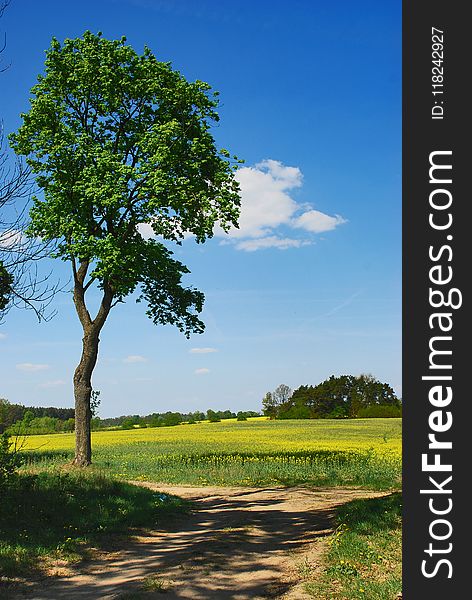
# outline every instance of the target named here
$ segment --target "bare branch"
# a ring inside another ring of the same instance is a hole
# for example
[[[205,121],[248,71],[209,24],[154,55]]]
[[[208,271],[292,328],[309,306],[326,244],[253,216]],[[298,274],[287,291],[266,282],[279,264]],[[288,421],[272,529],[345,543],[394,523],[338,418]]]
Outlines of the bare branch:
[[[55,294],[61,289],[58,282],[51,283],[51,274],[41,275],[36,264],[41,260],[50,256],[54,246],[39,239],[26,236],[28,214],[33,186],[27,166],[21,161],[17,159],[12,166],[3,143],[3,134],[0,122],[0,264],[8,274],[9,280],[7,298],[8,302],[0,312],[0,324],[10,309],[14,307],[32,309],[39,321],[48,320],[54,316],[55,312],[47,310]],[[1,15],[3,4],[0,8]]]

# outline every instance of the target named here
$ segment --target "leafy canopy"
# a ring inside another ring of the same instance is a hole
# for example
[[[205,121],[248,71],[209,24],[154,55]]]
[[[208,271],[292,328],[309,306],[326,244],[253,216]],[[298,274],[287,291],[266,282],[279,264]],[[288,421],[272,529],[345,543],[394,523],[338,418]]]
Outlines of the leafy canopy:
[[[147,313],[154,322],[174,324],[188,335],[192,331],[202,331],[203,325],[196,315],[202,309],[203,293],[182,286],[182,275],[190,271],[172,257],[172,253],[161,241],[179,242],[191,233],[199,244],[211,236],[216,223],[226,231],[237,223],[240,202],[238,185],[234,178],[234,171],[240,162],[226,150],[217,151],[210,127],[219,120],[217,94],[203,81],[189,82],[168,63],[159,62],[148,47],[140,56],[123,39],[111,41],[87,31],[82,38],[65,40],[62,46],[55,38],[46,54],[45,71],[33,88],[30,112],[22,115],[23,124],[10,139],[16,152],[25,155],[45,198],[34,198],[29,235],[57,242],[55,256],[70,262],[85,292],[93,281],[119,301],[139,287],[149,307]],[[145,239],[140,232],[141,225],[150,226],[158,239]]]
[[[0,311],[4,309],[7,306],[12,289],[13,279],[12,275],[6,270],[2,262],[0,260]]]
[[[290,419],[295,418],[335,418],[371,416],[401,416],[401,402],[390,385],[382,382],[367,374],[357,376],[349,375],[333,376],[315,386],[302,385],[289,396],[285,401],[269,405],[270,413],[265,406],[266,414],[280,418]],[[387,409],[379,412],[378,408]]]

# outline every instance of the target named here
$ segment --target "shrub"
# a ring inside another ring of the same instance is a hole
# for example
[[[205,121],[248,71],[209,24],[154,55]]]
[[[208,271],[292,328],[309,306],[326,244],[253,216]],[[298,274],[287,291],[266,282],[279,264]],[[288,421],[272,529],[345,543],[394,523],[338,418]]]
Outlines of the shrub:
[[[402,407],[393,406],[385,405],[373,405],[360,409],[358,413],[358,418],[398,418],[402,416]]]
[[[10,441],[9,436],[6,432],[0,435],[0,485],[6,481],[20,465],[22,461],[15,448],[11,449],[13,445]]]

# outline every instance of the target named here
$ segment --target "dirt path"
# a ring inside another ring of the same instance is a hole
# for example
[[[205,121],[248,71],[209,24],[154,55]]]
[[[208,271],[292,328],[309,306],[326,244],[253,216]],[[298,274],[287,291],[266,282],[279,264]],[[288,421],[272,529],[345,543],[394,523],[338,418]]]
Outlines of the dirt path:
[[[332,532],[332,519],[335,507],[352,499],[384,495],[362,490],[342,489],[268,488],[262,489],[173,486],[138,483],[148,487],[187,498],[195,503],[196,511],[171,521],[162,529],[126,542],[126,548],[101,556],[96,560],[82,565],[68,577],[60,577],[14,597],[38,600],[133,600],[164,597],[168,599],[221,600],[254,600],[273,598],[288,600],[300,600],[307,598],[300,583],[303,573],[318,566],[325,536]]]

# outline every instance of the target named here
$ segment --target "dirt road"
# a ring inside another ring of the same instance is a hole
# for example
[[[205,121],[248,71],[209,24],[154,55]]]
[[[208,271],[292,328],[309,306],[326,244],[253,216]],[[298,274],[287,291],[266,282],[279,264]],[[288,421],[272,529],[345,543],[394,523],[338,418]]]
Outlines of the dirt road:
[[[320,564],[320,556],[325,544],[325,537],[332,532],[334,508],[353,499],[383,495],[363,490],[341,489],[270,488],[233,488],[172,486],[138,483],[148,487],[186,498],[194,502],[195,511],[171,520],[160,529],[126,542],[126,547],[103,555],[64,576],[55,578],[11,597],[33,600],[134,600],[152,598],[207,600],[255,600],[271,598],[282,600],[301,600],[309,598],[303,591],[303,574],[310,570],[312,576]]]

